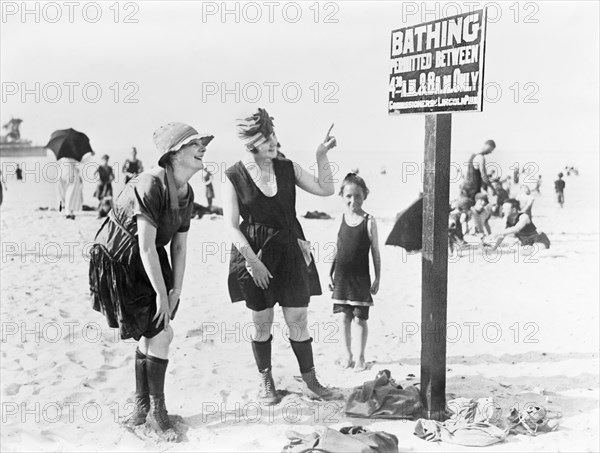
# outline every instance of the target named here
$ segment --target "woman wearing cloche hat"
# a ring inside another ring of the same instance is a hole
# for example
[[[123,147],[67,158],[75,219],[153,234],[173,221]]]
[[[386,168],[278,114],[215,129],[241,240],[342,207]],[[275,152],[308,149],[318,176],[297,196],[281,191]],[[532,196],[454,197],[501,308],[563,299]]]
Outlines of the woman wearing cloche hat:
[[[167,441],[179,441],[179,436],[169,419],[165,405],[164,384],[170,343],[173,337],[173,330],[169,323],[178,308],[185,268],[187,234],[189,230],[194,194],[188,182],[192,176],[203,168],[203,157],[212,135],[199,133],[191,126],[181,123],[169,123],[159,128],[154,134],[154,143],[162,155],[158,161],[159,167],[143,172],[127,184],[114,203],[114,207],[97,234],[90,255],[89,279],[94,309],[104,314],[110,327],[119,328],[121,339],[133,338],[139,341],[135,356],[135,377],[136,381],[135,408],[127,423],[130,427],[147,423]],[[165,248],[170,243],[172,268]]]
[[[227,170],[224,191],[224,214],[233,244],[228,283],[232,302],[244,301],[251,311],[253,323],[256,327],[252,347],[260,378],[259,399],[264,404],[276,404],[279,400],[271,370],[271,333],[275,306],[278,302],[290,331],[291,347],[297,359],[305,386],[304,391],[314,398],[330,398],[338,395],[320,384],[316,376],[310,335],[307,323],[307,309],[311,296],[322,294],[316,267],[310,251],[310,243],[306,241],[295,211],[296,186],[309,193],[320,196],[331,196],[334,192],[332,169],[327,156],[328,151],[336,146],[336,139],[330,135],[331,127],[316,152],[318,174],[303,169],[281,155],[272,119],[263,108],[238,124],[238,134],[246,148],[245,157]]]

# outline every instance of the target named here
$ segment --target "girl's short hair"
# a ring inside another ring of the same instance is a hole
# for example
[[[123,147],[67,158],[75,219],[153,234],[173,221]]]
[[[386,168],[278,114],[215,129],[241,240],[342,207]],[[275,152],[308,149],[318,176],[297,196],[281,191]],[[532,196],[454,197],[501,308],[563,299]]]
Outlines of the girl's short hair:
[[[360,187],[364,194],[365,200],[369,194],[369,190],[363,178],[356,173],[351,172],[347,174],[342,183],[339,193],[340,196],[343,196],[344,187],[349,184],[354,184]]]

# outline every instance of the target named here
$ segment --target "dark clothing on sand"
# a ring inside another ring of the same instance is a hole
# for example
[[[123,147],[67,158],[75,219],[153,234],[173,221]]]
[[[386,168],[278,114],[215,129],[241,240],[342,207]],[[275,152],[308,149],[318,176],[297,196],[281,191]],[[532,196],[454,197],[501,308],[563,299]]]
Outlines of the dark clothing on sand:
[[[137,216],[144,216],[156,229],[156,248],[167,292],[173,288],[173,273],[165,248],[176,233],[189,231],[194,195],[192,189],[189,185],[187,198],[179,203],[179,211],[171,210],[170,205],[171,196],[177,197],[176,191],[168,188],[169,184],[164,184],[159,177],[143,173],[138,179],[125,187],[116,200],[113,208],[97,234],[90,255],[89,280],[94,310],[104,313],[110,327],[119,328],[122,339],[133,338],[137,340],[142,336],[152,338],[163,329],[163,325],[157,325],[152,319],[156,313],[156,295],[141,260],[138,241]]]
[[[294,164],[286,159],[276,159],[272,161],[277,184],[277,193],[271,197],[266,196],[257,186],[241,160],[226,170],[226,175],[231,182],[237,194],[239,211],[243,220],[240,225],[240,230],[256,254],[260,253],[260,259],[273,276],[267,289],[263,290],[256,285],[246,266],[245,258],[234,245],[232,251],[228,281],[229,292],[232,303],[245,300],[247,307],[255,311],[260,311],[272,307],[277,303],[284,307],[307,307],[311,296],[322,294],[316,267],[295,211],[296,193]]]

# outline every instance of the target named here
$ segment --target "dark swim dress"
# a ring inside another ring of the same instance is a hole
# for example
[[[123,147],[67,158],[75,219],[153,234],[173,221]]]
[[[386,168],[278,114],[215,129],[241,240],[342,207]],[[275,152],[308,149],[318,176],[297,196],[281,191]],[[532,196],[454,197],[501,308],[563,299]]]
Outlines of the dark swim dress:
[[[175,192],[173,180],[165,186],[159,177],[147,174],[142,174],[125,187],[116,200],[113,208],[98,232],[90,253],[89,281],[93,305],[93,309],[104,314],[110,327],[119,328],[121,339],[133,338],[138,340],[143,336],[151,339],[165,327],[152,320],[156,313],[156,294],[146,273],[140,256],[137,232],[137,216],[142,215],[156,227],[156,247],[165,284],[168,292],[173,288],[173,273],[165,248],[176,233],[189,231],[194,197],[193,191],[188,184],[188,198],[178,202],[178,210],[172,207],[170,194]]]
[[[273,276],[267,290],[263,290],[255,284],[246,266],[246,260],[233,244],[228,281],[229,292],[232,303],[245,300],[247,307],[255,311],[260,311],[272,307],[277,303],[284,307],[307,307],[311,296],[322,294],[321,288],[316,267],[295,211],[296,191],[294,165],[289,159],[274,159],[273,166],[278,187],[276,195],[268,197],[258,188],[245,166],[241,161],[226,170],[226,174],[235,189],[238,199],[239,212],[243,220],[240,225],[240,229],[255,253],[260,253],[260,258]]]
[[[337,251],[335,260],[334,287],[332,298],[336,304],[358,306],[373,306],[371,291],[371,282],[369,270],[369,255],[371,244],[368,228],[369,214],[366,214],[363,221],[355,226],[348,226],[343,215],[337,239]]]

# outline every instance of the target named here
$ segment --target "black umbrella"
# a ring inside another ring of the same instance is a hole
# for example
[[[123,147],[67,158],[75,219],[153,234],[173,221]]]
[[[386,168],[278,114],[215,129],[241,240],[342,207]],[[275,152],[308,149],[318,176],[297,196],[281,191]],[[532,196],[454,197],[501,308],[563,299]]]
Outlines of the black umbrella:
[[[71,128],[63,130],[58,130],[52,133],[50,140],[45,147],[53,151],[57,160],[63,158],[72,158],[78,161],[81,161],[84,155],[88,153],[95,154],[91,147],[89,139],[86,135]]]

